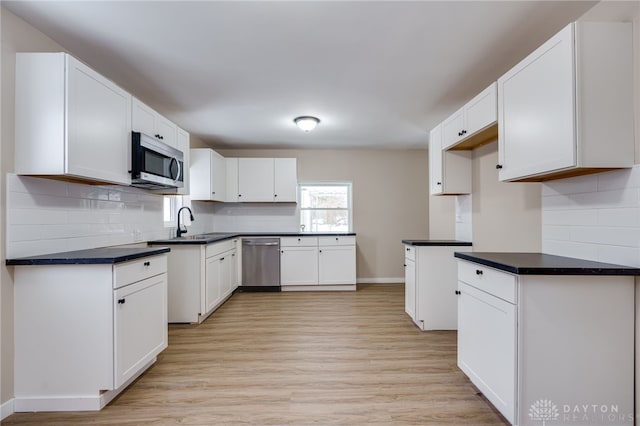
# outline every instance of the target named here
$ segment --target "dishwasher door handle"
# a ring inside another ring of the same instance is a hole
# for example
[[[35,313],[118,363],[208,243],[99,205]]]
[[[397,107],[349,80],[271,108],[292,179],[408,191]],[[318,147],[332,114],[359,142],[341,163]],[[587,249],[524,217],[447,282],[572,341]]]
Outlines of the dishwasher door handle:
[[[268,243],[260,242],[246,242],[242,244],[245,246],[279,246],[279,242],[266,242]]]

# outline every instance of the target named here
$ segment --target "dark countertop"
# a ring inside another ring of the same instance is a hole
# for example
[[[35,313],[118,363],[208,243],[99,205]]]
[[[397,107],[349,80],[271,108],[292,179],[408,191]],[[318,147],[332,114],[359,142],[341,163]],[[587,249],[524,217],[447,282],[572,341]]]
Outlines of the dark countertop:
[[[244,232],[237,232],[235,233],[211,233],[191,235],[186,235],[182,237],[163,240],[156,240],[147,242],[150,245],[182,245],[209,244],[222,241],[233,238],[242,237],[292,237],[309,236],[313,237],[330,236],[355,236],[355,233],[312,233],[308,232],[304,233],[288,232],[260,232],[256,233]]]
[[[631,276],[640,275],[640,268],[605,263],[581,259],[538,253],[474,252],[455,252],[454,257],[459,258],[507,272],[522,275],[624,275]]]
[[[472,246],[472,242],[453,240],[402,240],[403,244],[414,246]]]
[[[47,265],[70,264],[113,264],[169,252],[171,248],[165,247],[153,247],[137,248],[114,247],[110,248],[100,248],[59,253],[12,259],[6,259],[6,265]]]

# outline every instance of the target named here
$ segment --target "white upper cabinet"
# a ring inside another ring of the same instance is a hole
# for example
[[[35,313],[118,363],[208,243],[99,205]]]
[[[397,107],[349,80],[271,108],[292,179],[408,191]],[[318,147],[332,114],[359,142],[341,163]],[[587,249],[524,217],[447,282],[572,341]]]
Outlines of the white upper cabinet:
[[[191,181],[190,185],[191,189],[190,194],[192,200],[221,201],[226,201],[226,191],[227,187],[226,178],[226,163],[225,158],[213,150],[206,148],[190,150],[190,173]]]
[[[173,147],[177,147],[177,126],[172,122],[158,113],[154,110],[134,97],[132,103],[132,127],[133,131],[140,132],[152,136]]]
[[[498,80],[499,142],[499,178],[503,181],[527,180],[538,181],[601,171],[613,168],[631,167],[634,161],[633,74],[632,25],[628,23],[613,23],[582,22],[570,24],[532,53]]]
[[[495,126],[497,119],[497,84],[493,83],[471,100],[442,123],[443,135],[442,145],[443,149],[470,149],[481,145],[492,140],[497,135]]]
[[[60,177],[90,181],[130,185],[129,162],[129,150],[131,126],[131,95],[113,83],[65,53],[16,53],[15,155],[15,169],[18,174]]]
[[[274,201],[279,202],[297,202],[297,162],[296,158],[274,158]]]
[[[238,201],[243,202],[272,202],[274,199],[274,163],[273,158],[239,158],[238,163]]]
[[[238,202],[238,158],[225,158],[226,166],[226,202]]]
[[[466,194],[471,193],[471,150],[460,150],[442,151],[442,144],[443,133],[442,129],[443,125],[439,125],[430,131],[429,147],[429,151],[430,195],[461,194]]]
[[[297,160],[293,158],[238,158],[238,196],[237,201],[242,202],[296,202],[297,182]]]

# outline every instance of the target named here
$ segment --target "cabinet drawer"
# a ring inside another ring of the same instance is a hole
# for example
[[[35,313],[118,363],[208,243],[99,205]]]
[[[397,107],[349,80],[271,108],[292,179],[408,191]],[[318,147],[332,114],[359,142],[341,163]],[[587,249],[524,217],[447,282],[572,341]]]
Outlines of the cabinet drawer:
[[[355,236],[325,236],[321,237],[318,237],[319,245],[322,246],[351,245],[355,245],[356,243]]]
[[[462,261],[458,261],[458,279],[474,287],[514,304],[516,303],[517,289],[517,276],[497,270],[486,266],[470,262]]]
[[[280,237],[280,247],[316,247],[318,244],[318,237]]]
[[[236,238],[232,239],[207,245],[206,248],[206,256],[207,258],[212,256],[217,255],[236,248]]]
[[[156,275],[167,272],[167,255],[161,255],[157,256],[151,256],[114,265],[114,277],[113,282],[114,288],[119,288],[126,285],[143,280]]]
[[[412,261],[415,261],[416,257],[416,247],[407,245],[404,245],[405,254],[405,258]]]

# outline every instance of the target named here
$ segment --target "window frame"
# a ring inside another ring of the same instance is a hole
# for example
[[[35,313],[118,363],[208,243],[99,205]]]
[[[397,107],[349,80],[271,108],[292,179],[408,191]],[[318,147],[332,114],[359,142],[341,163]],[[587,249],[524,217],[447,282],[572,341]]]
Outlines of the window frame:
[[[353,195],[353,186],[352,182],[346,181],[307,181],[305,182],[299,182],[297,190],[299,203],[298,206],[298,225],[300,228],[303,224],[301,223],[303,211],[341,211],[346,210],[348,218],[348,228],[346,232],[350,233],[353,232],[354,227],[353,218],[353,205],[352,201]],[[302,208],[302,188],[311,186],[326,186],[347,187],[347,208]],[[316,231],[306,230],[303,232],[314,232]]]

